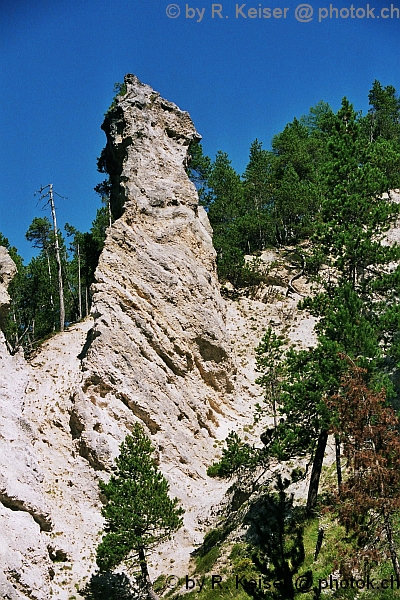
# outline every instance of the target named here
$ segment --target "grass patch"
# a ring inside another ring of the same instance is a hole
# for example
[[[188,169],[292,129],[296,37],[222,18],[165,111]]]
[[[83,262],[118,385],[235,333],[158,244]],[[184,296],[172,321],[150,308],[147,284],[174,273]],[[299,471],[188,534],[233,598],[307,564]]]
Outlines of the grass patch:
[[[244,528],[242,536],[232,546],[232,538],[226,539],[233,528],[233,516],[222,526],[212,530],[205,537],[203,545],[195,553],[192,575],[186,592],[184,578],[180,583],[180,592],[177,587],[172,594],[174,598],[198,598],[202,600],[229,599],[245,600],[249,598],[271,600],[315,600],[324,598],[354,600],[400,600],[400,593],[390,560],[384,560],[379,564],[373,563],[369,564],[369,580],[375,581],[375,589],[367,589],[367,572],[351,573],[348,557],[356,556],[358,549],[356,539],[339,524],[332,513],[325,511],[323,494],[319,503],[320,514],[307,520],[304,507],[295,505],[291,497],[290,488],[281,485],[276,488],[280,493],[271,491],[266,494],[260,494],[250,505],[243,522]],[[335,464],[323,471],[324,488],[331,492],[335,483]],[[398,548],[400,544],[400,514],[392,520]],[[382,589],[379,583],[385,580],[390,587],[393,578],[393,589]],[[306,589],[301,587],[302,583],[307,583]]]
[[[184,597],[185,599],[200,598],[203,600],[225,600],[223,599],[247,600],[255,597],[250,595],[239,585],[237,590],[236,587],[236,578],[232,577],[218,581],[214,580],[214,584],[211,575],[204,578],[196,580],[194,590],[187,593],[174,596],[176,598],[180,598]]]
[[[210,572],[215,563],[220,556],[221,550],[219,546],[215,546],[205,554],[201,556],[197,556],[195,560],[196,564],[196,573],[202,574]]]

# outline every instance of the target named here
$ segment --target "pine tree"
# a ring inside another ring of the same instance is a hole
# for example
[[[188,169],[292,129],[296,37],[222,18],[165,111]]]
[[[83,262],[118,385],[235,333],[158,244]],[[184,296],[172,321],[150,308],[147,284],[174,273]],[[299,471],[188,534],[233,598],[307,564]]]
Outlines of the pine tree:
[[[394,87],[390,85],[383,87],[379,81],[375,80],[369,94],[369,102],[371,107],[363,124],[368,136],[371,141],[381,138],[394,141],[400,145],[400,100],[397,95]]]
[[[273,138],[272,145],[274,156],[272,178],[271,177],[273,202],[271,208],[271,213],[275,231],[275,245],[279,246],[297,243],[309,237],[313,230],[313,224],[319,213],[323,188],[321,173],[326,156],[326,136],[318,126],[312,129],[295,118],[294,121],[286,126],[282,132]],[[320,116],[317,122],[321,125],[329,111],[324,116]]]
[[[397,248],[382,247],[382,238],[399,213],[399,206],[395,203],[389,202],[383,197],[385,193],[389,193],[391,183],[378,157],[388,147],[373,143],[366,145],[362,136],[359,122],[352,106],[345,97],[337,115],[332,119],[331,126],[332,131],[328,142],[329,160],[324,168],[328,192],[322,203],[320,218],[313,239],[315,247],[323,251],[325,259],[332,270],[331,274],[337,278],[337,285],[349,281],[354,289],[366,288],[369,282],[376,277],[371,266],[379,267],[386,264],[400,256]],[[399,162],[400,157],[397,153],[392,160]]]
[[[31,305],[32,318],[29,333],[31,343],[36,343],[50,333],[63,329],[61,323],[68,323],[76,321],[79,315],[78,298],[73,281],[71,265],[68,261],[66,245],[61,232],[57,232],[57,245],[53,229],[48,219],[35,217],[32,222],[26,234],[27,239],[33,243],[34,247],[40,249],[39,255],[31,260],[25,271],[26,281],[24,287],[27,294],[26,302]],[[60,292],[62,288],[63,302],[60,301]],[[63,283],[60,287],[60,273]],[[63,306],[63,318],[62,316],[61,306]]]
[[[27,282],[26,291],[34,293],[30,298],[32,314],[32,318],[30,330],[30,338],[32,343],[56,329],[57,322],[56,307],[58,292],[56,284],[57,278],[57,268],[55,260],[54,243],[54,236],[51,224],[47,217],[41,218],[35,217],[29,227],[25,235],[27,240],[32,242],[34,248],[38,248],[40,252],[39,256],[31,259],[26,271]]]
[[[84,243],[84,235],[71,225],[66,223],[64,228],[68,236],[73,238],[70,244],[70,250],[73,254],[72,261],[69,262],[67,272],[68,272],[67,281],[74,298],[77,305],[77,310],[78,312],[77,317],[80,321],[83,315],[82,298],[82,273],[84,256],[83,251]]]
[[[158,599],[157,595],[154,593],[148,571],[146,553],[162,541],[169,539],[173,533],[183,525],[181,516],[185,511],[178,506],[178,498],[172,499],[168,496],[169,484],[159,471],[152,457],[153,447],[140,424],[135,424],[132,434],[127,436],[120,447],[120,454],[116,460],[116,472],[111,477],[108,483],[100,482],[100,488],[108,502],[101,511],[106,521],[105,534],[97,550],[97,563],[101,571],[110,571],[123,562],[135,558],[139,560],[143,583],[149,598]]]
[[[274,229],[271,220],[272,191],[271,178],[273,156],[271,152],[264,150],[261,143],[257,139],[251,144],[248,164],[243,175],[244,191],[244,195],[246,207],[246,212],[242,219],[242,222],[246,229],[248,238],[247,247],[247,253],[253,253],[257,250],[263,250],[267,244],[272,244],[274,241],[273,233]]]
[[[55,309],[53,295],[53,283],[52,278],[51,257],[54,258],[52,230],[51,223],[47,217],[41,218],[35,217],[29,227],[25,235],[27,240],[33,243],[33,247],[39,248],[46,259],[48,276],[48,286],[50,302],[53,316],[55,312]],[[53,323],[53,330],[55,326]]]
[[[211,159],[203,153],[203,149],[201,144],[196,141],[190,144],[188,151],[188,159],[186,169],[186,171],[190,179],[194,184],[198,193],[199,199],[199,203],[207,209],[212,199],[208,183],[211,170]]]
[[[274,429],[277,430],[277,407],[282,389],[282,381],[284,377],[284,342],[272,330],[270,326],[258,346],[255,350],[256,354],[256,368],[260,375],[256,380],[256,383],[263,387],[264,393],[264,399],[268,408],[272,408],[272,414],[274,422]],[[263,408],[257,405],[257,411],[261,416],[264,412]]]
[[[303,115],[299,120],[302,125],[306,126],[309,132],[311,133],[319,130],[323,130],[325,119],[333,115],[333,112],[329,104],[321,100],[315,106],[311,107],[308,115]]]
[[[240,229],[240,220],[244,215],[246,211],[243,193],[243,185],[239,176],[232,166],[227,154],[222,152],[218,152],[215,160],[211,167],[208,182],[208,186],[211,193],[208,208],[208,216],[214,232],[213,241],[217,254],[218,273],[221,280],[229,280],[235,285],[240,285],[245,253],[248,249],[247,245],[247,232]]]

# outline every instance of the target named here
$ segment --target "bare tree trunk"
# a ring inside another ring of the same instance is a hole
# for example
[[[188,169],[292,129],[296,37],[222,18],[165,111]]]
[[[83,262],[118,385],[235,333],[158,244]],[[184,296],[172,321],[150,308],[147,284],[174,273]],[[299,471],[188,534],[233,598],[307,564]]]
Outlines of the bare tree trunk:
[[[319,435],[317,446],[315,453],[309,487],[306,509],[308,514],[312,513],[316,506],[319,484],[323,461],[328,437],[328,433],[326,430],[322,430]]]
[[[316,561],[320,552],[322,545],[324,537],[324,530],[321,526],[318,530],[318,536],[315,551],[314,557],[314,561]]]
[[[47,260],[48,273],[49,277],[50,300],[50,301],[53,313],[53,319],[54,319],[54,315],[55,311],[54,302],[52,292],[52,282],[51,269],[48,248],[44,248]],[[55,329],[55,325],[54,320],[53,321],[53,332]]]
[[[15,324],[15,331],[16,329],[15,338],[15,348],[17,348],[18,344],[18,329],[16,316],[15,309],[13,309],[12,313],[12,317]]]
[[[65,321],[64,292],[63,288],[62,267],[61,262],[59,245],[58,238],[58,234],[55,208],[53,196],[53,189],[52,184],[49,185],[50,191],[50,203],[54,229],[55,241],[56,260],[58,268],[58,277],[60,304],[60,331],[64,331]]]
[[[338,491],[339,495],[341,493],[342,479],[341,458],[340,440],[339,436],[335,435],[335,440],[336,462],[337,479],[338,487]]]
[[[85,249],[85,262],[84,260],[85,268],[85,316],[87,317],[89,313],[89,279],[88,258],[88,249],[86,244]]]
[[[139,558],[142,576],[148,597],[151,600],[160,600],[158,595],[154,592],[150,578],[146,559],[144,549],[141,547],[138,551]]]
[[[80,251],[80,246],[78,241],[77,246],[78,267],[78,292],[79,312],[79,318],[81,321],[82,317],[82,300],[81,279],[81,272]]]
[[[88,288],[89,287],[85,286],[85,309],[86,317],[87,317],[89,313],[89,309],[88,292]]]
[[[111,207],[110,198],[108,198],[107,206],[108,212],[109,223],[109,227],[111,227],[112,223],[112,218]]]

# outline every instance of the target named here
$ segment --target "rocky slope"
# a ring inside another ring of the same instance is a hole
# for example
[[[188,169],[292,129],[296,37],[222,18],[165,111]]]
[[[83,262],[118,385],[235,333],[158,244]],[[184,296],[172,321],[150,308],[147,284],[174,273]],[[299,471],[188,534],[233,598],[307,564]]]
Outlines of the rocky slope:
[[[94,556],[103,526],[97,481],[107,478],[120,443],[136,421],[142,422],[155,447],[160,467],[185,509],[184,526],[172,541],[151,556],[151,575],[186,574],[191,551],[201,543],[228,485],[206,477],[206,468],[220,452],[221,442],[230,431],[253,423],[253,404],[261,400],[256,378],[254,348],[271,322],[276,331],[305,347],[313,344],[314,319],[297,313],[296,304],[300,296],[286,296],[286,283],[291,277],[290,265],[275,266],[272,281],[282,280],[282,286],[265,286],[254,298],[222,299],[216,273],[212,234],[205,211],[198,204],[197,192],[185,173],[189,144],[199,138],[189,116],[131,75],[125,77],[126,93],[117,98],[103,125],[108,141],[103,157],[112,181],[112,209],[116,219],[109,231],[96,273],[92,317],[47,341],[28,364],[21,355],[10,356],[0,331],[0,598],[15,600],[77,599],[87,597],[80,592],[95,569]],[[0,323],[8,304],[7,286],[16,269],[4,248],[0,248]],[[261,257],[267,265],[279,257],[267,252]],[[297,279],[297,290],[307,292],[307,282]]]
[[[126,94],[117,98],[115,109],[108,114],[103,127],[108,138],[104,157],[113,182],[113,212],[119,217],[111,228],[97,269],[93,301],[95,324],[83,354],[83,379],[73,398],[71,429],[80,453],[97,472],[108,469],[117,452],[119,444],[137,419],[144,423],[157,449],[161,467],[171,484],[171,493],[180,498],[186,510],[185,527],[176,537],[176,547],[183,550],[182,561],[187,560],[187,550],[200,541],[202,535],[198,522],[206,520],[210,508],[225,487],[209,480],[205,472],[215,441],[238,419],[243,400],[240,391],[234,388],[233,379],[236,368],[232,362],[230,342],[225,323],[225,305],[220,295],[210,228],[205,211],[199,206],[196,190],[186,175],[184,167],[190,142],[199,137],[188,115],[131,76],[126,76]],[[174,552],[176,564],[179,569],[180,551]],[[167,547],[165,557],[170,561],[170,551]]]
[[[173,560],[169,544],[154,558],[152,574],[186,571],[190,552],[200,542],[210,521],[211,509],[222,497],[227,485],[208,479],[206,468],[218,451],[218,442],[234,427],[253,420],[248,398],[255,392],[246,374],[236,374],[236,361],[226,322],[226,306],[220,295],[209,221],[184,170],[190,142],[199,137],[188,115],[132,76],[126,78],[127,93],[117,99],[103,126],[108,139],[104,157],[113,182],[113,213],[118,217],[109,232],[96,275],[93,304],[93,317],[48,340],[31,363],[8,353],[1,333],[0,348],[0,463],[0,597],[12,599],[82,598],[78,591],[94,571],[94,554],[102,529],[98,488],[98,478],[106,478],[120,442],[137,420],[143,423],[156,448],[161,468],[185,508],[185,525],[173,541]],[[5,250],[1,249],[0,295],[3,312],[8,302],[6,288],[15,268]]]
[[[120,443],[136,421],[142,422],[155,447],[160,466],[186,511],[182,530],[151,557],[151,575],[186,575],[191,551],[201,543],[228,485],[206,477],[206,468],[220,452],[221,442],[231,429],[243,429],[256,440],[257,432],[247,426],[253,422],[253,403],[261,401],[256,375],[254,349],[269,324],[296,346],[308,347],[314,344],[314,319],[296,310],[300,295],[310,292],[306,280],[296,278],[296,290],[286,293],[295,268],[270,251],[260,257],[270,271],[272,284],[259,289],[255,295],[234,300],[222,299],[216,273],[212,234],[205,211],[198,204],[197,192],[185,173],[190,143],[199,138],[189,115],[132,76],[125,77],[126,93],[117,97],[103,124],[108,142],[102,158],[112,179],[112,209],[117,221],[110,227],[96,273],[92,317],[47,341],[29,363],[19,354],[11,357],[0,330],[0,598],[11,600],[76,600],[89,597],[80,591],[95,569],[94,556],[103,525],[98,487],[99,478],[106,480]],[[0,328],[9,302],[7,286],[16,269],[6,250],[0,247]],[[398,229],[389,232],[388,243],[398,240]]]

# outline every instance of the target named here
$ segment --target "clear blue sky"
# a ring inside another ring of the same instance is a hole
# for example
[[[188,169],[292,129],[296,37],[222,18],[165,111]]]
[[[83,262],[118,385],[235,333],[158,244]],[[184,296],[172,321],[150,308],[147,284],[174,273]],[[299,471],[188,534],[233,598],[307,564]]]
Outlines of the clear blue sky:
[[[60,227],[68,222],[84,232],[89,229],[100,201],[92,188],[103,178],[96,170],[96,160],[106,139],[100,128],[104,114],[112,100],[114,82],[122,81],[125,73],[132,73],[190,114],[203,140],[204,150],[213,157],[218,149],[226,150],[239,173],[245,169],[250,144],[257,137],[267,149],[272,137],[296,116],[300,117],[322,98],[336,110],[345,94],[359,110],[368,111],[368,92],[374,79],[400,90],[400,18],[390,18],[390,6],[400,7],[400,1],[370,0],[369,7],[375,16],[360,18],[367,7],[367,2],[309,2],[314,11],[312,20],[303,23],[295,19],[295,9],[301,3],[288,0],[239,3],[221,0],[221,11],[212,17],[212,3],[204,0],[175,1],[182,14],[171,19],[165,14],[170,0],[0,0],[0,230],[27,260],[33,252],[24,235],[34,216],[44,216],[33,193],[42,185],[53,183],[54,189],[69,200],[56,199]],[[259,8],[281,8],[281,18],[258,18]],[[203,17],[186,18],[186,7],[204,10]],[[338,9],[338,16],[329,17],[329,5]],[[175,16],[177,6],[168,9]]]

